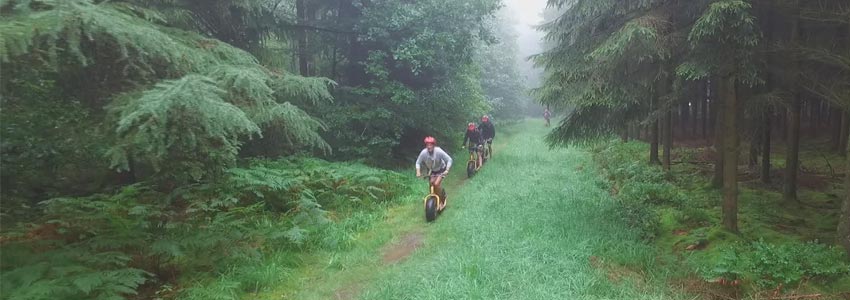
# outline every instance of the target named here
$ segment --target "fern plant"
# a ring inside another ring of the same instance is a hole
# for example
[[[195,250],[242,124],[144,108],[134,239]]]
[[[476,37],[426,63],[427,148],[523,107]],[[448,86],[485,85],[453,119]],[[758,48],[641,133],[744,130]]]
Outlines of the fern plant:
[[[225,91],[217,86],[215,81],[207,77],[195,75],[191,75],[178,80],[161,83],[138,98],[131,98],[125,103],[116,105],[113,109],[120,115],[117,128],[117,134],[124,138],[121,144],[112,151],[113,165],[121,169],[128,169],[128,156],[132,156],[151,163],[159,171],[176,176],[187,174],[194,180],[200,180],[209,172],[216,173],[233,164],[240,145],[239,137],[246,135],[259,134],[260,129],[243,110],[225,100]]]

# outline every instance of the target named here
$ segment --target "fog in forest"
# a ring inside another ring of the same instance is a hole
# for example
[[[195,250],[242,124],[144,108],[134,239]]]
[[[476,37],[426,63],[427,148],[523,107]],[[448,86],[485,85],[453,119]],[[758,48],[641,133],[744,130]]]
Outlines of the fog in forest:
[[[519,57],[517,57],[522,74],[526,76],[528,87],[533,88],[538,86],[540,81],[541,69],[534,68],[533,62],[528,59],[529,56],[540,53],[544,34],[535,27],[543,23],[543,12],[547,5],[545,0],[507,0],[503,9],[503,13],[509,17],[517,36],[517,41],[519,49]]]

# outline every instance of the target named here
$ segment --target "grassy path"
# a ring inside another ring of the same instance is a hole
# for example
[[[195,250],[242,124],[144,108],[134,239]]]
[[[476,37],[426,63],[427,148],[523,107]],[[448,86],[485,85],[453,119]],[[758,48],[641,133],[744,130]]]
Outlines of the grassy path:
[[[546,131],[539,120],[518,124],[517,133],[498,147],[493,160],[474,178],[450,192],[449,208],[434,224],[424,224],[420,202],[405,205],[392,212],[388,222],[363,238],[363,245],[337,262],[346,266],[314,270],[291,288],[298,292],[280,297],[298,299],[660,299],[669,299],[653,281],[651,273],[640,271],[636,266],[650,264],[654,256],[652,249],[636,241],[637,237],[620,222],[611,217],[612,200],[598,178],[588,154],[576,149],[549,150],[542,141]],[[406,244],[412,234],[418,240],[411,255],[389,262],[381,258],[387,251],[384,243]]]
[[[604,267],[600,258],[590,259],[595,255],[603,254],[627,263],[652,257],[650,249],[635,242],[635,236],[623,228],[624,224],[611,220],[607,212],[612,204],[607,192],[597,184],[598,178],[591,166],[589,155],[574,149],[549,150],[543,143],[544,130],[541,123],[533,121],[520,125],[519,132],[485,169],[456,192],[450,208],[433,226],[425,246],[406,262],[391,268],[363,293],[365,299],[642,299],[664,298],[653,294],[647,283],[611,282],[631,271]]]

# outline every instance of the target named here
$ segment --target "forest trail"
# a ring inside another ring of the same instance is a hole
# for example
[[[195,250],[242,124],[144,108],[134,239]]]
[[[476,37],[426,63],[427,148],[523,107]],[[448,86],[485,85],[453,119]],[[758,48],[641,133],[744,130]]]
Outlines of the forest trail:
[[[652,290],[639,276],[640,270],[630,271],[595,256],[608,251],[639,252],[635,236],[610,217],[611,198],[600,183],[589,154],[577,149],[549,149],[544,142],[545,128],[539,120],[519,124],[517,132],[478,175],[461,186],[450,199],[449,208],[429,229],[423,246],[404,262],[386,268],[376,281],[364,287],[361,298],[367,299],[660,299],[664,295],[653,295]]]
[[[313,277],[302,282],[292,299],[645,299],[669,299],[641,277],[642,270],[631,270],[604,257],[618,257],[622,261],[651,258],[650,252],[624,224],[611,219],[610,212],[613,202],[595,170],[589,154],[578,149],[549,149],[544,142],[545,128],[541,120],[532,120],[517,125],[515,134],[496,149],[494,159],[474,177],[450,190],[448,209],[432,224],[425,224],[420,203],[402,206],[406,212],[396,211],[404,220],[393,218],[389,221],[393,238],[384,245],[370,250],[375,259],[367,260],[366,265],[346,267],[341,271],[328,275],[320,271]],[[459,165],[455,170],[462,168],[463,159],[456,155]]]

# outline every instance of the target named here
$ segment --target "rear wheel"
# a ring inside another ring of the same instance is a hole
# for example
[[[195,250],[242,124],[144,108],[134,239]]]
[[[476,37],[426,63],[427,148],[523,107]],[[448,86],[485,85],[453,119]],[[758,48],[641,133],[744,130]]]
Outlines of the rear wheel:
[[[469,161],[467,167],[467,173],[469,178],[473,177],[475,175],[476,167],[476,163],[472,161]]]
[[[435,220],[437,215],[437,201],[436,197],[431,196],[426,200],[425,205],[425,217],[427,222],[431,222]]]

